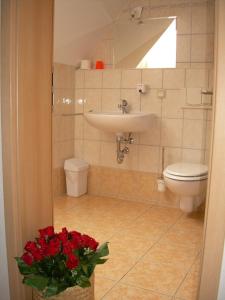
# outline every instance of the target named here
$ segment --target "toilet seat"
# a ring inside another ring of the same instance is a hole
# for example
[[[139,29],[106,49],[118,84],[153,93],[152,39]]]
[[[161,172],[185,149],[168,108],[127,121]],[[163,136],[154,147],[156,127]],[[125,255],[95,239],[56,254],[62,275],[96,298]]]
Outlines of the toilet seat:
[[[167,166],[163,173],[164,176],[171,179],[181,181],[195,181],[204,180],[208,178],[208,168],[207,166],[202,164],[184,163],[178,163]]]

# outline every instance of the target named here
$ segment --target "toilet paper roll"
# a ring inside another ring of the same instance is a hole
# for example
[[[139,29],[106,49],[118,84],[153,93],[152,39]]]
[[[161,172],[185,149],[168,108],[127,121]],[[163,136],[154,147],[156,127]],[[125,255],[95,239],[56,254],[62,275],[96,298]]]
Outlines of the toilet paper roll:
[[[81,60],[80,69],[87,70],[91,69],[91,61],[89,60]]]

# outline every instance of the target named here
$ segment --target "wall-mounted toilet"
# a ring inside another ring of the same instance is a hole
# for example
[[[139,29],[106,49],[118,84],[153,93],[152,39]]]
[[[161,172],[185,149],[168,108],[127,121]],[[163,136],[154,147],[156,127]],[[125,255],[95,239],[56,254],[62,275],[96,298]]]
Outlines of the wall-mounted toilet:
[[[207,182],[208,174],[208,167],[202,164],[184,163],[176,163],[171,165],[167,166],[163,173],[165,182],[167,188],[180,197],[180,208],[185,212],[189,213],[197,209],[204,200],[206,195]]]

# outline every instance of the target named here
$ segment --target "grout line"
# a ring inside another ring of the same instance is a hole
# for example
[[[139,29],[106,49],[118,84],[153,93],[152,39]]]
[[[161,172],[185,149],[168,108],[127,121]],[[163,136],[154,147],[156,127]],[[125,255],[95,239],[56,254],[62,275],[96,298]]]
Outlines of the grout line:
[[[192,268],[196,262],[197,260],[197,259],[201,253],[201,248],[198,253],[198,255],[197,253],[193,261],[193,262],[187,272],[180,284],[176,290],[173,296],[175,299],[177,292],[178,294],[178,292],[180,288],[187,278],[190,273]]]
[[[115,285],[115,286],[122,281],[123,278],[136,266],[149,251],[152,248],[166,235],[175,224],[177,224],[177,223],[183,216],[183,215],[182,213],[173,225],[169,226],[168,230],[164,232],[164,234],[157,239],[154,244],[149,247],[144,253],[144,254],[140,256],[137,260],[125,274],[119,279]],[[106,296],[112,289],[112,288],[105,294]],[[146,212],[142,214],[143,216]],[[153,290],[151,290],[154,292],[157,292]],[[172,296],[170,295],[169,295],[170,297]],[[136,217],[135,220],[137,219]],[[137,288],[139,288],[138,286]]]

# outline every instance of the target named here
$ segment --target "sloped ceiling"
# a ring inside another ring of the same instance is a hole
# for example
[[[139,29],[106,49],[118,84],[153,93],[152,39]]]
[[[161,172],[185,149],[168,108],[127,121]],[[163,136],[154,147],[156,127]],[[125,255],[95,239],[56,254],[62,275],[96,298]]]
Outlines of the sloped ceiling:
[[[55,0],[54,32],[54,62],[77,65],[82,58],[87,58],[90,56],[90,52],[94,45],[101,37],[102,32],[118,17],[123,8],[127,4],[127,0]]]

